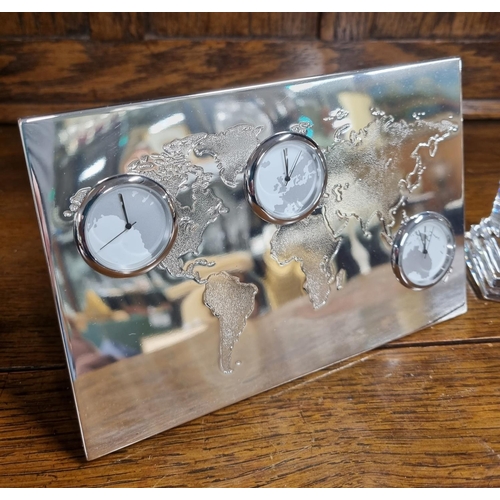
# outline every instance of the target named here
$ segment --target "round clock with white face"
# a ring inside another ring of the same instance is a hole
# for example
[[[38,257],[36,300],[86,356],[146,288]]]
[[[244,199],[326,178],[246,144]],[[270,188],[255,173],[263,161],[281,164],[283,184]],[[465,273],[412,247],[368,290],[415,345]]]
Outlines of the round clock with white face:
[[[177,231],[177,221],[174,206],[168,194],[160,184],[146,177],[139,175],[124,174],[107,178],[99,182],[87,195],[75,216],[74,231],[78,249],[85,260],[92,268],[101,273],[113,277],[128,277],[144,273],[152,269],[165,258],[173,244]]]
[[[455,252],[455,239],[450,223],[446,218],[436,212],[423,212],[408,219],[401,227],[393,240],[392,255],[392,264],[395,275],[402,284],[409,288],[418,290],[433,286],[443,278],[451,268]]]
[[[278,224],[289,224],[300,220],[308,216],[317,206],[323,194],[326,185],[327,175],[326,162],[320,149],[315,142],[304,135],[290,132],[283,132],[274,135],[259,145],[249,160],[245,177],[245,183],[247,198],[255,213],[264,220]]]

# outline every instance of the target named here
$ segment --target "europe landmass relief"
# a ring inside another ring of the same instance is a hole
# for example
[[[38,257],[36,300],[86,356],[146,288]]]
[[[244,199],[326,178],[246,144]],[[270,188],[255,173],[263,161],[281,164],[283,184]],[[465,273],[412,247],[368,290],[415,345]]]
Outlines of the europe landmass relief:
[[[458,130],[458,126],[447,120],[436,123],[416,118],[413,122],[397,121],[380,111],[373,112],[374,120],[360,131],[352,131],[346,136],[346,125],[335,129],[335,119],[343,119],[349,115],[345,110],[336,110],[333,118],[334,142],[323,151],[327,163],[328,181],[325,193],[320,203],[321,210],[294,224],[277,228],[271,240],[271,255],[282,267],[293,261],[298,261],[304,276],[304,288],[314,308],[320,308],[327,302],[333,282],[340,290],[346,271],[335,268],[334,260],[349,220],[354,218],[358,221],[363,232],[367,233],[369,224],[377,218],[382,225],[385,236],[390,239],[395,213],[409,195],[419,186],[426,167],[423,157],[424,150],[430,157],[435,157],[440,143]],[[159,267],[175,278],[190,279],[205,287],[203,298],[205,305],[219,321],[220,368],[225,373],[232,373],[232,352],[254,308],[257,286],[244,282],[224,271],[210,274],[203,279],[195,268],[199,266],[210,267],[215,263],[203,258],[196,258],[186,265],[183,259],[186,255],[197,257],[206,227],[229,210],[209,187],[213,175],[191,161],[191,156],[213,156],[221,181],[229,188],[236,188],[248,158],[260,142],[259,134],[263,128],[241,123],[218,134],[195,134],[165,144],[161,153],[145,156],[128,165],[128,172],[144,175],[162,184],[175,201],[179,224],[178,235],[171,251]],[[66,216],[74,215],[90,188],[83,188],[70,198],[70,210],[65,212]],[[184,206],[176,199],[179,193],[188,189],[192,192],[192,206]],[[402,179],[400,165],[402,161],[408,161],[408,156],[413,164],[411,169]],[[306,134],[312,125],[305,127],[295,124],[290,129]]]

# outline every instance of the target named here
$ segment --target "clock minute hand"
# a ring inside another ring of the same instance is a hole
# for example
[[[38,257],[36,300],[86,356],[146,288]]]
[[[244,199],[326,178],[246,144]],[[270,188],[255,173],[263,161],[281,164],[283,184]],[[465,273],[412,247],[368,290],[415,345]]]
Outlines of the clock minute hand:
[[[294,162],[291,173],[290,172],[290,177],[292,176],[295,169],[302,153],[302,151],[300,151]]]
[[[123,194],[119,193],[119,196],[126,221],[126,225],[125,227],[126,229],[130,229],[132,226],[129,221],[125,206],[124,200],[122,195]]]
[[[137,222],[135,222],[131,224],[127,224],[124,230],[117,235],[109,241],[103,246],[101,247],[99,251],[100,251],[108,245],[115,240],[124,233],[133,227],[136,223]],[[129,226],[131,227],[126,227]]]
[[[428,250],[433,234],[434,228],[433,228],[429,237],[426,241],[427,245],[426,246],[425,252],[424,252],[427,256],[428,252]]]
[[[433,228],[429,237],[428,242],[428,247],[430,244],[430,242],[432,238],[433,234],[434,228]]]
[[[423,246],[422,253],[425,255],[427,253],[426,248],[426,237],[419,231],[417,231],[417,233],[420,238],[421,242]]]

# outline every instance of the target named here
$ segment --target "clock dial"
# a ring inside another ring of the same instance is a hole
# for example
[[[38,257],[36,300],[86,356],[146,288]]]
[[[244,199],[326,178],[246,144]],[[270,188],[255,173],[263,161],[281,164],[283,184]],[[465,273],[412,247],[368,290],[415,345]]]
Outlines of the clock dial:
[[[323,193],[326,182],[326,167],[324,158],[319,148],[312,140],[301,134],[285,132],[275,135],[261,143],[250,159],[246,174],[246,186],[248,199],[256,214],[265,220],[279,224],[288,224],[303,219],[315,209]]]
[[[161,185],[143,176],[126,174],[112,177],[100,182],[90,191],[75,218],[75,234],[80,252],[89,265],[101,273],[115,277],[136,275],[148,271],[164,259],[173,243],[177,231],[175,211],[168,195]]]
[[[405,286],[415,289],[427,288],[436,284],[446,275],[452,264],[455,251],[455,244],[453,232],[449,221],[439,214],[432,212],[424,212],[409,219],[400,229],[394,239],[392,254],[392,262],[394,271],[397,277]]]

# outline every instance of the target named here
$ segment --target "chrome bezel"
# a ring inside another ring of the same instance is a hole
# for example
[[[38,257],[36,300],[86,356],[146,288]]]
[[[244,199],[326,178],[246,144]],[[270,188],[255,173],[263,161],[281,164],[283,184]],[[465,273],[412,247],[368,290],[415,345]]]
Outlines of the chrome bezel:
[[[393,270],[396,277],[405,287],[415,290],[423,290],[432,287],[441,281],[450,269],[454,259],[456,245],[454,233],[450,222],[442,215],[436,212],[426,211],[413,216],[403,223],[396,234],[393,240],[391,256],[391,261]],[[405,273],[402,265],[401,258],[402,250],[406,241],[410,234],[418,225],[431,220],[436,221],[443,225],[447,230],[449,234],[446,248],[447,248],[446,260],[440,269],[439,278],[428,285],[424,286],[413,283]]]
[[[91,268],[105,275],[116,278],[120,278],[131,277],[146,273],[158,265],[167,255],[171,249],[177,235],[178,225],[176,210],[172,201],[166,190],[158,183],[147,177],[135,174],[119,174],[102,180],[95,185],[89,192],[76,212],[74,219],[74,237],[78,250],[82,257]],[[101,195],[106,194],[115,189],[126,185],[139,185],[153,191],[164,203],[163,207],[167,215],[167,209],[172,218],[172,230],[170,236],[166,241],[165,248],[153,258],[145,265],[133,270],[128,270],[118,271],[102,265],[94,256],[87,243],[85,233],[85,226],[86,218],[92,206]]]
[[[280,132],[268,138],[258,145],[248,161],[245,173],[245,191],[248,202],[254,212],[262,219],[268,222],[281,225],[286,225],[291,224],[303,219],[312,213],[317,207],[320,200],[324,193],[327,182],[327,172],[326,161],[320,148],[312,139],[302,134],[291,132]],[[323,171],[324,176],[322,188],[318,193],[310,209],[299,216],[287,219],[275,217],[259,204],[255,191],[254,179],[257,170],[265,154],[276,145],[291,140],[301,142],[315,154],[318,158]]]

